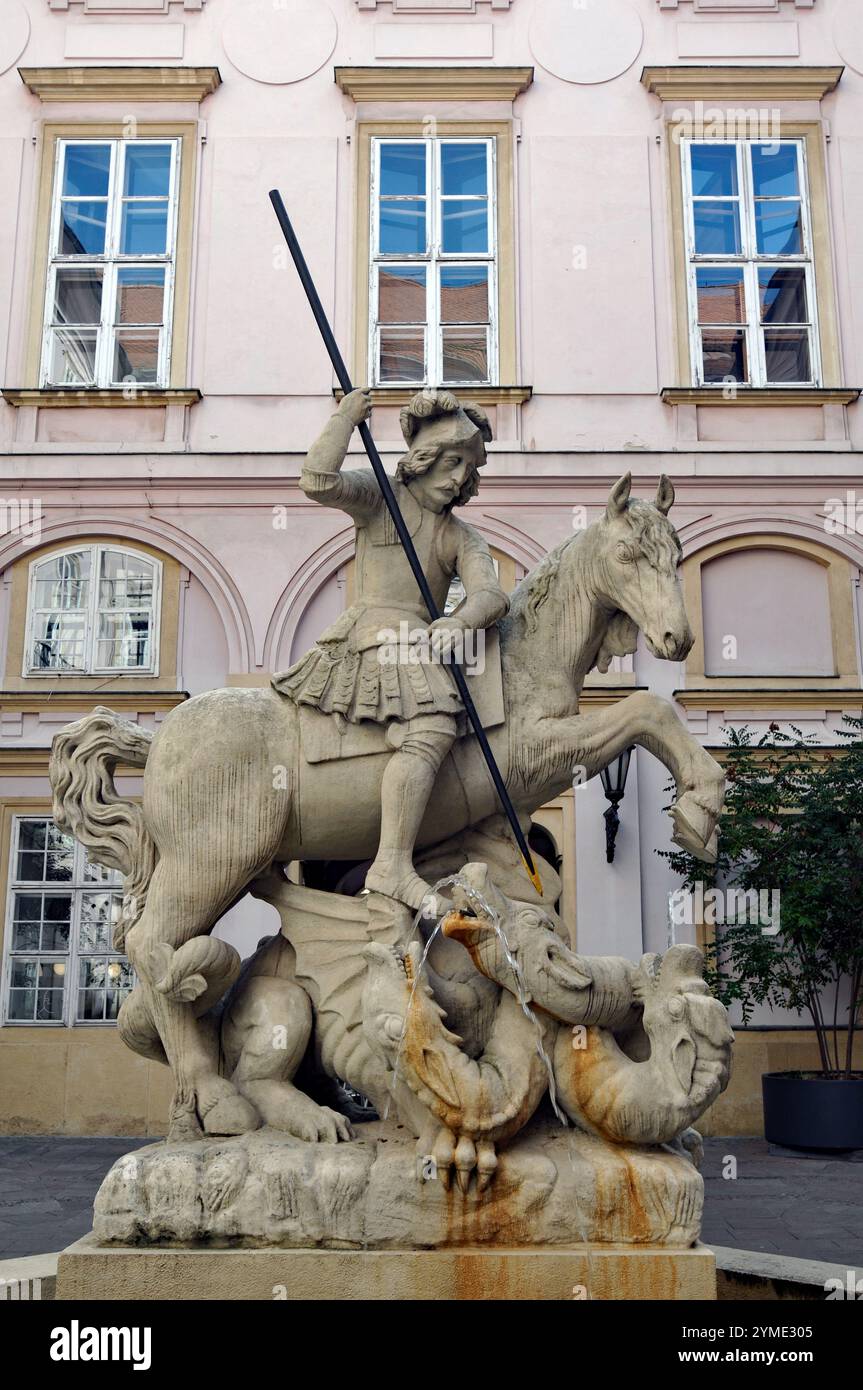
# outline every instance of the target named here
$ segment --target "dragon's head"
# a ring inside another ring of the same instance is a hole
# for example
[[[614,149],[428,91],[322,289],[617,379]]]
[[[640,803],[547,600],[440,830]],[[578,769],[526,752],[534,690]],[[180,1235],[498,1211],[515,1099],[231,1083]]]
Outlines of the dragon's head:
[[[369,944],[362,953],[368,966],[363,995],[363,1010],[364,1026],[384,1049],[397,1048],[405,1036],[408,1022],[413,1036],[439,1036],[444,1012],[434,999],[430,986],[418,978],[422,956],[420,945],[414,941],[405,951],[375,943]],[[449,1040],[460,1042],[455,1036],[444,1030]]]
[[[551,1015],[565,1018],[571,1013],[573,994],[590,986],[591,978],[557,933],[553,918],[538,904],[509,899],[495,887],[486,864],[474,863],[463,867],[452,889],[454,908],[442,921],[442,930],[446,936],[459,942],[468,950],[477,969],[517,995],[523,994]]]
[[[690,1096],[695,1085],[707,1083],[711,1088],[720,1075],[727,1075],[727,1056],[734,1036],[725,1009],[712,995],[702,977],[704,957],[696,946],[678,942],[662,956],[650,953],[643,956],[638,969],[633,975],[634,993],[643,1010],[642,1026],[651,1044],[651,1052],[669,1071],[669,1082],[675,1080],[685,1095]]]

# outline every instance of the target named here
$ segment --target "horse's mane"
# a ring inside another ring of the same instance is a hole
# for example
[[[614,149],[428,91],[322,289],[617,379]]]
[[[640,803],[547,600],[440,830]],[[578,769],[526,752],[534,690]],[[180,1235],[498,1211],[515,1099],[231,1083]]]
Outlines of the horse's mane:
[[[538,612],[547,599],[560,570],[561,563],[569,548],[577,544],[593,530],[597,523],[595,522],[583,532],[567,538],[551,550],[517,587],[512,596],[511,613],[524,619],[529,634],[536,630]],[[627,519],[635,534],[634,539],[649,564],[658,569],[671,558],[676,560],[681,552],[681,545],[675,529],[655,506],[640,499],[631,499],[626,506]]]
[[[675,528],[660,511],[652,504],[639,499],[632,499],[627,503],[626,514],[629,522],[636,534],[636,540],[643,555],[653,567],[658,569],[670,558],[676,559],[682,552],[681,544]]]
[[[578,538],[574,536],[567,538],[544,556],[540,562],[521,582],[516,588],[512,596],[510,612],[511,616],[523,618],[528,633],[533,633],[537,629],[538,611],[547,599],[558,574],[564,553]]]

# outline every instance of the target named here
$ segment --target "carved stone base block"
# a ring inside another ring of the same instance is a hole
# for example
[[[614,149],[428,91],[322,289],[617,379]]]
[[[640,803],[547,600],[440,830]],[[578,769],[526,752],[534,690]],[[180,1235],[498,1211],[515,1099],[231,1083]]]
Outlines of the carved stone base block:
[[[64,1300],[155,1300],[419,1301],[438,1300],[481,1301],[506,1300],[533,1301],[578,1299],[644,1301],[716,1300],[715,1256],[701,1245],[689,1249],[596,1245],[571,1248],[408,1250],[347,1250],[100,1248],[89,1235],[68,1248],[59,1258],[57,1298]]]
[[[703,1201],[703,1180],[688,1159],[670,1150],[616,1146],[547,1120],[538,1120],[499,1154],[499,1168],[488,1190],[480,1196],[473,1176],[467,1194],[436,1179],[431,1162],[418,1155],[416,1142],[392,1122],[361,1125],[353,1143],[307,1144],[270,1128],[232,1139],[153,1145],[120,1158],[104,1180],[94,1206],[94,1242],[111,1246],[218,1246],[352,1249],[440,1249],[448,1247],[570,1247],[586,1243],[687,1248],[698,1239]]]

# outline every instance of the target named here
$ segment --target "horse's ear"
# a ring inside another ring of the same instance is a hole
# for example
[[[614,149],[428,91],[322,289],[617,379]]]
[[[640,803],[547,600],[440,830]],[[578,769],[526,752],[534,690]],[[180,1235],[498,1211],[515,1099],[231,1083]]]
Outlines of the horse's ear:
[[[625,511],[631,490],[631,473],[627,472],[614,486],[609,496],[606,513],[608,518],[612,519]]]
[[[657,491],[655,503],[658,510],[665,515],[667,515],[675,501],[675,491],[672,483],[668,476],[663,474],[660,479]]]

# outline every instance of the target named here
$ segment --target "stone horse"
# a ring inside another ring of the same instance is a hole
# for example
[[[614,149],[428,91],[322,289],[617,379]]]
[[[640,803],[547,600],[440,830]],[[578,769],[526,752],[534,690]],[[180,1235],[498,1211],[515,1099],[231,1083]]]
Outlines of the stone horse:
[[[60,733],[54,740],[50,772],[56,822],[84,844],[94,859],[124,874],[124,906],[114,939],[134,963],[140,982],[120,1013],[122,1035],[137,1051],[169,1063],[175,1080],[171,1133],[241,1134],[260,1125],[261,1110],[224,1074],[208,1013],[239,976],[241,961],[231,945],[209,935],[219,920],[259,877],[292,861],[371,858],[378,842],[381,779],[391,748],[386,743],[351,761],[349,791],[343,762],[307,760],[301,709],[270,688],[231,688],[202,693],[171,711],[155,736],[102,707]],[[677,843],[706,859],[715,858],[715,828],[725,795],[723,771],[682,725],[669,702],[641,690],[600,712],[578,711],[583,682],[594,666],[605,672],[613,657],[634,652],[639,629],[656,657],[682,660],[693,644],[679,585],[680,543],[667,515],[675,497],[672,484],[663,476],[654,503],[631,498],[629,474],[613,486],[604,517],[559,545],[519,584],[499,630],[505,718],[488,736],[515,808],[524,819],[571,785],[576,767],[582,779],[593,777],[632,743],[644,747],[668,767],[678,790],[671,810]],[[492,785],[473,736],[459,739],[440,771],[417,844],[426,849],[500,812]],[[145,768],[142,806],[118,796],[112,780],[117,763]]]

